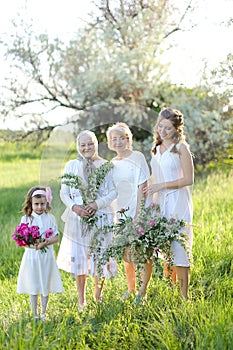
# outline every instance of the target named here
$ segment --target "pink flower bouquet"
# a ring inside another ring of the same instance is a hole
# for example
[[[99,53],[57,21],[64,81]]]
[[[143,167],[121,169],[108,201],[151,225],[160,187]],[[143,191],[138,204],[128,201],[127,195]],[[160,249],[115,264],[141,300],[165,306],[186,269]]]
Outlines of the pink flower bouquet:
[[[30,226],[29,228],[29,223],[23,224],[25,223],[22,223],[16,227],[14,232],[12,235],[12,237],[18,246],[30,246],[30,245],[34,246],[41,242],[45,239],[47,239],[52,236],[54,230],[50,229],[49,229],[44,232],[44,234],[40,234],[39,227],[37,226]],[[40,249],[42,252],[46,252],[47,247],[44,247]]]

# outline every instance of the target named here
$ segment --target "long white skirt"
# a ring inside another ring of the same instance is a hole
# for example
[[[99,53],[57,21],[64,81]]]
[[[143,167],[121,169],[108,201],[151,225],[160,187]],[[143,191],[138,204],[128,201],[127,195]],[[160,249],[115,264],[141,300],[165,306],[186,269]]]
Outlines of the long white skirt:
[[[75,276],[82,275],[90,275],[94,276],[98,274],[97,273],[96,262],[92,254],[90,254],[89,249],[91,238],[91,233],[84,236],[82,236],[82,227],[80,217],[70,210],[66,209],[62,217],[65,222],[64,232],[58,254],[57,260],[58,268],[70,273]],[[108,278],[117,275],[117,264],[114,259],[110,259],[109,263],[103,266],[101,276]],[[111,239],[111,232],[102,240],[102,246],[103,250],[107,246]],[[102,225],[100,216],[98,219],[98,225]]]

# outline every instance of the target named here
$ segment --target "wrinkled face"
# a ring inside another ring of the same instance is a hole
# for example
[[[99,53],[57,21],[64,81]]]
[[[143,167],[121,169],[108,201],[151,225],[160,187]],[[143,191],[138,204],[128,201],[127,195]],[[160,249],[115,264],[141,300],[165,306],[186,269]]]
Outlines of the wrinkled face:
[[[157,128],[159,135],[162,140],[169,140],[173,139],[175,132],[176,134],[176,129],[173,125],[171,121],[167,119],[161,119],[159,123]]]
[[[35,196],[36,197],[32,197],[32,209],[36,214],[40,215],[44,213],[46,209],[47,202],[45,197],[44,196],[40,198],[38,198]]]
[[[88,135],[84,135],[80,137],[78,143],[79,148],[79,152],[81,153],[84,158],[92,158],[96,151],[94,142],[93,142],[92,138]]]
[[[129,144],[128,139],[125,135],[121,133],[116,131],[112,131],[110,136],[111,144],[112,149],[113,149],[117,152],[121,152],[129,148]]]

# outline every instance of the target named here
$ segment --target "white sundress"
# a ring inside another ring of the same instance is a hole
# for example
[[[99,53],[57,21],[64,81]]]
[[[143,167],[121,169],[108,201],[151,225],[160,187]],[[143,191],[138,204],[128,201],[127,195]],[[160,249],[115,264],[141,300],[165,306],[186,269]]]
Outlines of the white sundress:
[[[35,295],[40,294],[47,297],[49,293],[58,293],[63,292],[62,282],[56,261],[54,252],[53,245],[49,245],[46,252],[30,248],[25,247],[25,251],[23,255],[19,271],[17,285],[17,293],[24,294],[30,294]],[[53,235],[58,234],[58,229],[56,223],[55,218],[52,214],[46,213],[39,215],[34,212],[32,212],[31,216],[33,220],[26,216],[22,216],[21,223],[29,223],[29,226],[38,226],[41,234],[50,228],[54,231]]]
[[[168,218],[172,217],[185,220],[190,226],[186,228],[188,236],[188,240],[189,254],[187,254],[184,248],[177,242],[172,242],[173,260],[173,266],[179,266],[190,267],[190,260],[193,237],[192,223],[193,211],[193,206],[190,191],[188,186],[182,188],[159,191],[158,200],[160,206],[161,214]],[[155,179],[156,183],[168,182],[176,180],[183,177],[179,153],[170,152],[174,145],[173,143],[164,153],[160,154],[160,146],[157,146],[157,150],[156,155],[153,155],[151,161],[152,174]],[[178,152],[182,142],[181,142],[176,145]]]

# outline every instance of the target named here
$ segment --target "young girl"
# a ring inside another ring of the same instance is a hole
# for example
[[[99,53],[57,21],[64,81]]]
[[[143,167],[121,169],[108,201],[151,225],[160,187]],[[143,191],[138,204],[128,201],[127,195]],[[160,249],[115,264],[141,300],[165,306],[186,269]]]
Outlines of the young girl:
[[[42,235],[42,241],[35,245],[27,246],[25,247],[25,251],[22,259],[18,277],[17,292],[21,294],[30,294],[30,304],[35,319],[39,319],[38,312],[38,294],[41,294],[41,313],[40,318],[44,321],[50,292],[54,293],[63,292],[62,283],[56,262],[52,245],[58,242],[58,236],[59,234],[55,218],[50,212],[50,203],[52,199],[50,187],[36,186],[30,189],[27,193],[23,207],[24,215],[20,222],[25,224],[29,223],[29,227],[34,226],[38,226],[39,230]],[[45,238],[45,230],[51,229],[53,232],[49,239]]]

